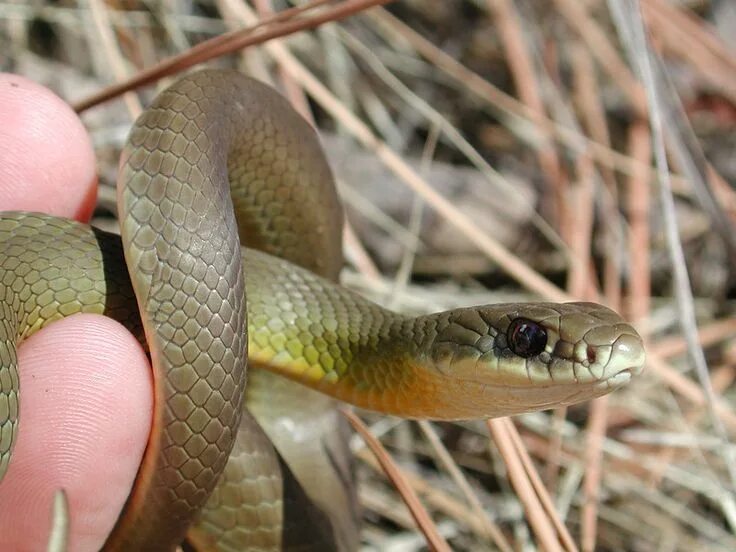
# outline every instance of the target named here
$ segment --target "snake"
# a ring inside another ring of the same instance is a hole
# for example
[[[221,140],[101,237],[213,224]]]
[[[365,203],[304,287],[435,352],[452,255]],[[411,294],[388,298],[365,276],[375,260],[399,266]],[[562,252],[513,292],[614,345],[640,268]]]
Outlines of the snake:
[[[490,304],[415,316],[390,311],[337,284],[342,265],[343,210],[317,133],[274,88],[232,70],[206,69],[188,74],[160,93],[134,124],[122,152],[117,186],[120,234],[108,233],[84,224],[39,213],[0,212],[0,478],[5,474],[19,430],[19,382],[16,350],[19,342],[56,320],[82,312],[105,314],[123,323],[147,347],[153,375],[154,410],[149,440],[131,492],[103,550],[172,550],[188,536],[204,550],[306,549],[327,522],[319,505],[336,501],[328,488],[286,490],[304,469],[298,450],[309,451],[308,438],[290,456],[275,449],[262,419],[282,407],[303,408],[300,423],[317,425],[321,401],[340,400],[365,409],[408,418],[454,420],[507,416],[581,402],[620,388],[643,370],[645,349],[637,331],[612,309],[591,302]],[[335,540],[325,548],[355,548],[355,541],[338,546]],[[294,388],[303,389],[306,398],[294,399]]]

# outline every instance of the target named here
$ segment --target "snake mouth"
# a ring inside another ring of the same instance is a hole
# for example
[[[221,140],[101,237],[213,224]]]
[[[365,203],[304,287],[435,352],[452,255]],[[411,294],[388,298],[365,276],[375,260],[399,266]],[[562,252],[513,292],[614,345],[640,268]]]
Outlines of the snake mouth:
[[[627,384],[633,377],[637,373],[641,371],[638,367],[629,367],[631,368],[626,368],[619,371],[615,374],[599,382],[595,386],[595,388],[602,391],[617,389]]]

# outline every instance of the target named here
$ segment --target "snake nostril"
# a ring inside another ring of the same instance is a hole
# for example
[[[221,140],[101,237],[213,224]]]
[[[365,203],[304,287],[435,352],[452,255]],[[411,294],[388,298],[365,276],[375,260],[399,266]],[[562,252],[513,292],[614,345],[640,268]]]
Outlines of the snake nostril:
[[[592,364],[596,362],[597,360],[597,352],[596,348],[592,346],[588,346],[586,349],[586,355],[588,362]]]

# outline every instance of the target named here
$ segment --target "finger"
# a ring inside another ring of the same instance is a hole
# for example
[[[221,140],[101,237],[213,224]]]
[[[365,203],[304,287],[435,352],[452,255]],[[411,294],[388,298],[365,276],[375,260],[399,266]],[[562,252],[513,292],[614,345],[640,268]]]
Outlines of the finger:
[[[80,220],[88,220],[94,207],[97,181],[94,155],[90,140],[79,118],[66,103],[46,88],[17,75],[0,73],[0,173],[0,210],[24,210],[37,211]]]
[[[130,491],[146,444],[151,421],[152,397],[150,369],[144,352],[132,335],[115,321],[101,316],[81,314],[56,322],[30,337],[19,349],[21,379],[20,432],[7,474],[0,486],[0,550],[39,550],[44,548],[50,529],[51,506],[54,492],[61,487],[67,491],[70,505],[70,550],[99,550],[117,518]]]

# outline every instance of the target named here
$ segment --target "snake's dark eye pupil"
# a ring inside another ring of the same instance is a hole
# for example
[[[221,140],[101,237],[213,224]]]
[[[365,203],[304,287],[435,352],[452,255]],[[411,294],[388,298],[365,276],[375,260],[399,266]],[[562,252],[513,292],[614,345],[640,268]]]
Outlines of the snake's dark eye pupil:
[[[515,354],[524,358],[528,358],[539,354],[544,350],[547,342],[547,334],[545,329],[540,325],[527,319],[521,318],[517,318],[512,321],[507,331],[507,339],[509,347]]]

